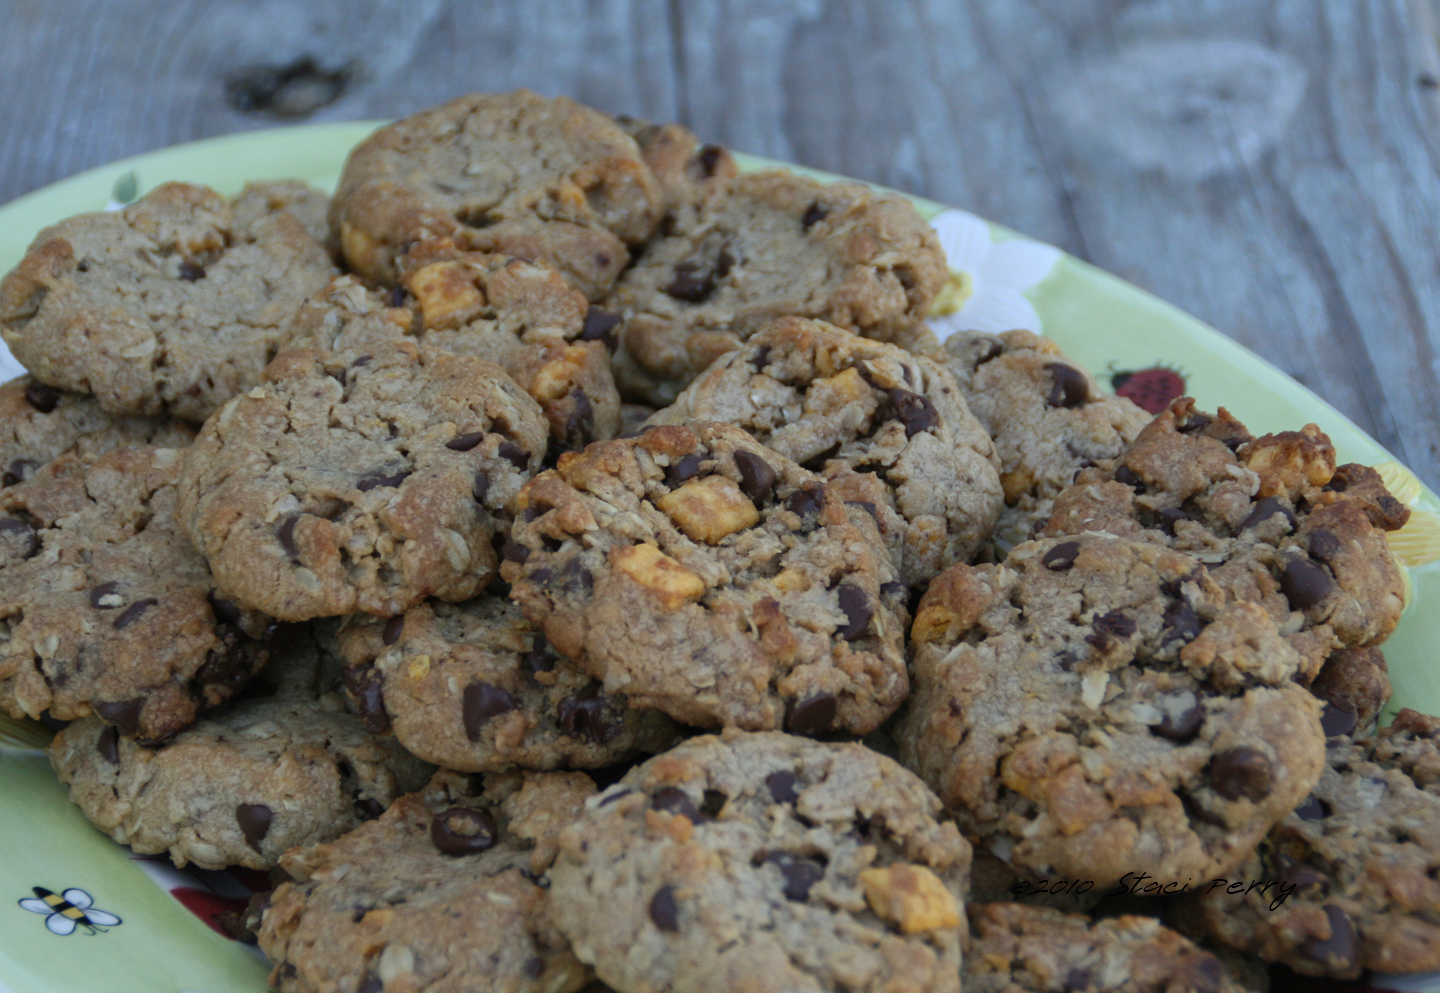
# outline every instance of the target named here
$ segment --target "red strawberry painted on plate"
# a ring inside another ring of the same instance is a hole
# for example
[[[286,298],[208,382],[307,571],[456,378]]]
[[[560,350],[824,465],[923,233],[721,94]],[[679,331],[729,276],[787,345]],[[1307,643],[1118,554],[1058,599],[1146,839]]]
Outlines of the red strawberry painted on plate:
[[[220,896],[204,890],[188,887],[176,887],[169,890],[172,896],[214,930],[226,938],[242,940],[243,929],[237,928],[238,922],[242,921],[248,904],[247,900]]]
[[[1112,387],[1118,395],[1128,398],[1138,406],[1152,414],[1159,414],[1174,400],[1185,394],[1187,379],[1177,370],[1160,365],[1136,371],[1113,371],[1111,375]]]

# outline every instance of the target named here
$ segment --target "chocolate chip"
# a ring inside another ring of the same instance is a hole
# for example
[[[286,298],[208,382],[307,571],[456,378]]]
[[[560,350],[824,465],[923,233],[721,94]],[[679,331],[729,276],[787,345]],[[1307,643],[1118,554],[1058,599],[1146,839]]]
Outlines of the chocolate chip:
[[[673,887],[666,885],[657,890],[650,902],[648,910],[651,920],[658,929],[671,932],[678,932],[679,928],[678,919],[678,908],[674,896]]]
[[[1071,366],[1061,363],[1052,363],[1048,366],[1053,383],[1046,402],[1052,407],[1073,408],[1084,404],[1088,399],[1089,384],[1084,374]]]
[[[298,562],[298,549],[294,535],[298,521],[303,514],[296,513],[286,517],[277,530],[277,537],[282,547],[289,556],[293,564]]]
[[[454,437],[445,444],[448,449],[461,452],[469,451],[476,447],[484,438],[484,432],[470,432]]]
[[[1092,978],[1090,970],[1080,967],[1074,967],[1068,970],[1064,984],[1064,993],[1080,993],[1088,988]]]
[[[787,498],[785,503],[786,509],[802,518],[812,515],[817,515],[824,502],[825,488],[822,484],[811,487],[797,490]]]
[[[1325,884],[1328,880],[1325,876],[1303,862],[1282,852],[1277,852],[1274,857],[1276,875],[1279,882],[1291,884],[1297,890]]]
[[[1069,650],[1065,650],[1058,653],[1056,657],[1057,663],[1062,670],[1066,672],[1073,672],[1074,665],[1078,660],[1075,653]],[[954,706],[952,702],[952,711],[957,718],[961,715],[958,712],[954,712]]]
[[[822,220],[828,215],[829,209],[818,202],[814,201],[808,206],[801,219],[802,229],[808,231],[810,227]]]
[[[756,352],[749,361],[753,367],[758,373],[762,370],[768,362],[771,349],[771,345],[762,345]]]
[[[895,387],[888,392],[888,403],[890,416],[905,426],[907,439],[938,425],[938,412],[927,397]]]
[[[261,851],[260,844],[269,832],[273,818],[273,811],[264,804],[241,803],[235,808],[235,817],[241,832],[249,846],[257,852]]]
[[[159,601],[155,598],[146,598],[133,603],[122,612],[113,622],[113,629],[122,630],[130,625],[135,621],[150,607],[155,606]]]
[[[777,473],[763,458],[750,452],[741,450],[736,452],[734,456],[735,465],[741,476],[740,489],[753,502],[759,503],[769,499],[777,479]]]
[[[456,805],[438,814],[431,823],[430,834],[432,844],[443,854],[456,857],[483,852],[494,846],[498,838],[498,832],[493,818],[487,810]]]
[[[356,484],[358,491],[365,492],[377,488],[396,488],[411,474],[411,470],[402,470],[396,473],[388,474],[381,472],[376,472],[361,478]]]
[[[823,867],[814,860],[795,856],[785,851],[771,851],[764,856],[764,863],[774,865],[779,869],[785,884],[783,892],[788,900],[799,902],[806,901],[813,886],[823,878],[825,871]]]
[[[837,595],[840,607],[847,617],[847,622],[838,633],[848,641],[854,641],[863,635],[868,628],[874,612],[869,596],[862,588],[849,584],[842,584],[837,589]]]
[[[1348,735],[1354,731],[1358,722],[1356,710],[1344,701],[1329,700],[1322,711],[1321,720],[1322,729],[1327,737],[1332,737]]]
[[[593,744],[604,744],[613,740],[619,733],[623,711],[601,692],[601,685],[596,681],[576,693],[561,699],[557,705],[557,715],[562,731],[569,737],[581,737]]]
[[[373,665],[346,667],[342,674],[345,686],[355,700],[358,713],[365,728],[373,734],[383,734],[389,730],[391,724],[383,699],[383,675]]]
[[[517,470],[526,471],[530,455],[513,442],[506,441],[498,447],[497,454],[511,462]]]
[[[1179,425],[1178,429],[1181,433],[1192,434],[1202,431],[1212,423],[1212,418],[1205,414],[1196,412],[1189,414],[1184,423]]]
[[[1042,556],[1042,565],[1052,571],[1065,571],[1070,569],[1078,556],[1080,549],[1079,542],[1064,542],[1053,547]]]
[[[665,293],[673,298],[691,303],[699,303],[706,299],[715,289],[715,273],[713,269],[704,267],[702,263],[691,261],[678,264],[675,268],[673,280],[663,289]]]
[[[1140,477],[1126,465],[1122,464],[1114,471],[1114,479],[1118,482],[1130,487],[1138,492],[1144,492],[1145,486]]]
[[[666,482],[672,489],[693,478],[699,474],[704,457],[701,453],[693,453],[682,456],[669,466],[666,471]]]
[[[1178,711],[1166,710],[1160,722],[1150,727],[1152,732],[1170,741],[1185,742],[1194,738],[1204,723],[1206,712],[1203,702],[1193,697],[1191,704]]]
[[[1329,816],[1331,809],[1327,803],[1311,793],[1294,810],[1295,814],[1305,820],[1321,820]]]
[[[202,687],[220,691],[225,695],[236,693],[253,685],[255,695],[273,695],[276,690],[272,685],[266,694],[264,681],[251,681],[253,657],[245,646],[238,630],[232,628],[222,634],[224,648],[208,650],[205,661],[195,674],[195,682]]]
[[[609,349],[613,351],[616,346],[615,328],[621,323],[621,317],[592,305],[587,311],[578,340],[599,340]]]
[[[1242,797],[1257,802],[1269,795],[1273,784],[1274,772],[1270,761],[1260,750],[1247,746],[1239,746],[1220,753],[1213,758],[1209,774],[1210,782],[1216,793],[1229,800],[1236,800]]]
[[[1176,602],[1167,606],[1162,616],[1162,628],[1165,633],[1161,645],[1177,639],[1187,643],[1198,637],[1204,625],[1194,609],[1184,602]]]
[[[62,391],[52,386],[35,381],[31,381],[24,390],[24,396],[26,400],[33,408],[42,413],[49,413],[53,411],[62,397]]]
[[[390,308],[398,308],[403,306],[407,295],[405,289],[399,285],[390,290],[387,301]]]
[[[905,582],[901,580],[896,580],[881,584],[879,591],[881,596],[886,599],[893,599],[906,597],[908,593],[908,588]]]
[[[32,478],[39,465],[36,461],[18,458],[12,461],[0,479],[4,486],[12,486]]]
[[[374,798],[356,797],[355,805],[365,820],[372,820],[381,816],[385,811],[386,807]]]
[[[107,725],[102,730],[97,741],[97,751],[106,762],[112,765],[119,765],[119,753],[118,748],[119,736],[118,729],[112,725]]]
[[[0,537],[10,537],[18,540],[20,558],[27,559],[32,557],[38,552],[41,543],[38,536],[30,526],[23,521],[13,518],[0,518]]]
[[[98,609],[112,609],[119,606],[119,602],[104,602],[108,599],[120,600],[117,592],[118,583],[111,581],[96,586],[89,592],[89,600],[92,607]]]
[[[207,596],[207,600],[215,617],[219,622],[227,624],[237,624],[241,619],[243,615],[239,606],[230,600],[218,596],[216,591],[212,590]]]
[[[1121,611],[1111,611],[1093,618],[1092,627],[1097,635],[1104,636],[1127,637],[1135,633],[1137,626],[1135,620]]]
[[[666,787],[656,792],[651,799],[651,804],[654,809],[673,814],[684,816],[693,823],[702,823],[710,818],[702,814],[685,793],[677,787]]]
[[[534,638],[530,651],[522,655],[522,666],[528,673],[533,674],[552,671],[556,664],[556,659],[547,649],[547,643],[542,635],[537,633]]]
[[[1341,974],[1353,970],[1358,964],[1358,939],[1353,923],[1343,910],[1332,904],[1326,904],[1323,908],[1327,916],[1331,932],[1329,939],[1308,938],[1300,946],[1299,951],[1306,957],[1316,962],[1323,963],[1332,974]]]
[[[830,729],[838,712],[838,702],[834,694],[820,693],[801,700],[792,700],[787,703],[784,725],[787,732],[804,736],[814,736]]]
[[[482,681],[477,681],[467,685],[462,698],[462,719],[467,738],[473,742],[479,740],[484,724],[494,717],[519,708],[521,703],[515,696],[503,689]]]
[[[386,620],[382,633],[382,641],[386,646],[396,644],[403,632],[405,621],[404,615],[397,615]]]
[[[793,773],[782,770],[767,775],[765,782],[774,801],[778,803],[792,803],[797,799],[799,794],[796,788],[797,778]]]
[[[1309,552],[1312,557],[1321,561],[1330,561],[1336,556],[1340,549],[1340,540],[1331,532],[1320,528],[1311,534],[1308,545]]]
[[[565,440],[570,447],[577,450],[581,449],[592,436],[594,428],[594,408],[588,396],[582,389],[576,388],[569,394],[573,405],[567,417],[564,430]]]
[[[510,538],[506,538],[501,555],[506,562],[523,563],[529,559],[529,549]]]
[[[1282,572],[1279,581],[1280,588],[1294,610],[1305,610],[1323,600],[1335,586],[1334,581],[1323,567],[1308,559],[1296,559],[1289,561]]]
[[[181,279],[188,282],[194,282],[205,277],[205,271],[204,267],[189,261],[182,261],[179,265],[178,270],[178,274]]]
[[[709,178],[713,176],[717,165],[725,153],[723,147],[713,144],[705,144],[697,154],[696,159],[700,166],[705,177]]]
[[[1169,536],[1174,537],[1176,533],[1176,526],[1178,522],[1192,520],[1191,516],[1185,512],[1176,508],[1162,508],[1157,515],[1161,530]]]
[[[1238,531],[1241,532],[1267,521],[1277,514],[1283,514],[1288,523],[1288,530],[1293,530],[1297,523],[1294,513],[1275,497],[1265,497],[1256,504],[1254,509],[1240,525]]]
[[[1209,810],[1203,806],[1192,796],[1187,792],[1182,791],[1179,795],[1186,814],[1193,820],[1216,827],[1228,830],[1228,826],[1224,817],[1220,814]]]
[[[476,503],[484,505],[487,498],[491,483],[487,474],[482,471],[477,473],[472,488],[472,496]]]

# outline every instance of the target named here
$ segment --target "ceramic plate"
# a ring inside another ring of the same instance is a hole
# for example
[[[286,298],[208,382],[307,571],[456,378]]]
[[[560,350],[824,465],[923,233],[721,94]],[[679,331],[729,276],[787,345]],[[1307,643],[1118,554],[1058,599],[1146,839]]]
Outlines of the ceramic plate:
[[[1027,326],[1054,339],[1064,351],[1118,391],[1153,404],[1183,388],[1207,410],[1224,404],[1256,434],[1318,423],[1332,438],[1341,461],[1377,465],[1395,494],[1415,510],[1411,525],[1392,537],[1392,546],[1407,568],[1410,595],[1405,617],[1385,648],[1395,692],[1391,705],[1440,714],[1440,668],[1433,659],[1440,636],[1440,501],[1384,449],[1321,399],[1249,351],[1177,309],[1084,262],[958,211],[916,197],[916,207],[938,227],[953,273],[932,323],[939,331],[962,326],[990,330]],[[93,830],[69,802],[42,754],[43,734],[37,728],[27,748],[14,731],[0,731],[0,755],[0,989],[16,993],[104,990],[114,993],[257,993],[265,989],[266,968],[254,950],[224,937],[215,916],[243,904],[249,880],[245,875],[177,873],[164,861],[137,858]],[[374,121],[260,131],[182,145],[101,167],[25,196],[0,209],[0,273],[11,269],[39,228],[67,216],[125,202],[166,180],[196,181],[234,195],[247,180],[296,177],[333,189],[348,150],[374,128]],[[61,898],[80,908],[89,924],[48,911]],[[1376,985],[1409,989],[1430,988],[1430,980],[1416,977]],[[740,156],[746,169],[778,164]]]

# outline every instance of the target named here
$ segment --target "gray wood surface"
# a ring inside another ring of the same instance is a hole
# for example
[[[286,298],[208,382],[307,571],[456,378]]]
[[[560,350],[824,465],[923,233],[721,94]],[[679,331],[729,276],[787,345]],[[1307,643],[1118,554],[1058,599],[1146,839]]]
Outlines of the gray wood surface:
[[[119,157],[201,137],[276,124],[276,117],[227,103],[227,81],[257,66],[284,67],[306,56],[343,79],[293,79],[277,102],[308,122],[401,115],[465,91],[529,87],[548,94],[566,93],[609,112],[682,120],[708,140],[895,186],[970,209],[1109,269],[1221,328],[1320,393],[1440,488],[1440,136],[1440,49],[1435,8],[1426,0],[997,0],[993,2],[768,0],[547,0],[300,3],[293,0],[0,0],[0,75],[8,84],[0,120],[0,201]],[[339,99],[310,108],[335,89]]]

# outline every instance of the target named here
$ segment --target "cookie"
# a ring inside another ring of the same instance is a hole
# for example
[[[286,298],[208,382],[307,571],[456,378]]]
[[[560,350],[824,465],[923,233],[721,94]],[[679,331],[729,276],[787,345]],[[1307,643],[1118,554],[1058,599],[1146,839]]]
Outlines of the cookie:
[[[908,692],[903,647],[906,595],[868,511],[848,504],[818,477],[758,443],[739,428],[712,421],[651,428],[638,437],[594,444],[530,481],[517,497],[517,517],[501,570],[514,598],[555,648],[604,681],[604,693],[629,697],[632,706],[656,708],[687,724],[815,734],[834,729],[862,735],[876,728],[900,703]]]
[[[429,601],[387,620],[357,618],[338,633],[341,651],[348,664],[346,680],[360,712],[374,732],[389,730],[414,754],[447,768],[470,772],[503,770],[515,764],[531,769],[594,768],[613,764],[640,750],[651,754],[668,746],[676,735],[674,725],[660,712],[629,709],[624,697],[611,697],[578,665],[548,648],[544,639],[509,600],[487,596],[457,604]]]
[[[0,490],[0,679],[0,705],[13,715],[71,720],[94,714],[147,745],[162,743],[192,723],[202,707],[217,705],[232,696],[265,662],[269,618],[231,603],[219,593],[205,563],[176,524],[177,487],[183,450],[128,444],[94,456],[69,452],[49,461],[28,480]]]
[[[1316,425],[1256,438],[1222,408],[1215,416],[1196,410],[1193,401],[1184,397],[1159,414],[1121,455],[1080,471],[1073,485],[1058,496],[1040,535],[1054,537],[1100,531],[1165,545],[1198,557],[1229,598],[1257,603],[1285,630],[1286,642],[1302,656],[1301,679],[1312,680],[1327,657],[1342,648],[1378,646],[1394,629],[1403,607],[1403,581],[1384,534],[1403,526],[1410,512],[1387,492],[1376,471],[1358,465],[1336,466],[1334,447]]]
[[[897,567],[908,584],[922,588],[949,564],[969,560],[990,534],[1003,504],[992,441],[969,411],[953,377],[933,361],[819,322],[800,318],[781,318],[715,363],[649,423],[679,425],[690,419],[717,420],[741,427],[766,446],[816,472],[843,497],[872,509]]]
[[[299,180],[273,180],[247,183],[233,204],[236,223],[243,228],[251,227],[267,214],[284,211],[292,215],[300,222],[315,241],[325,246],[333,258],[338,258],[338,242],[329,226],[330,199],[325,193]]]
[[[1387,973],[1420,973],[1440,968],[1440,791],[1427,789],[1406,770],[1404,756],[1440,765],[1440,721],[1405,711],[1410,716],[1371,738],[1331,737],[1326,768],[1317,786],[1232,875],[1235,881],[1263,881],[1263,885],[1210,885],[1186,902],[1184,922],[1217,940],[1284,964],[1302,974],[1354,978],[1364,969]]]
[[[654,240],[621,277],[604,308],[623,316],[615,362],[617,383],[624,397],[664,407],[713,361],[782,315],[816,318],[865,336],[885,341],[924,316],[948,273],[934,230],[899,195],[878,195],[859,183],[824,183],[779,170],[746,174],[730,180],[684,227]]]
[[[732,731],[691,740],[629,772],[620,782],[587,801],[584,815],[562,833],[551,877],[550,916],[604,983],[633,993],[723,991],[958,991],[970,848],[951,824],[938,821],[939,802],[912,774],[861,746],[824,744],[774,732],[750,734]]]
[[[224,594],[286,621],[359,612],[393,616],[432,596],[457,601],[474,597],[496,574],[492,537],[506,526],[503,508],[538,465],[546,444],[545,420],[537,405],[501,368],[485,360],[427,349],[408,337],[409,311],[376,307],[359,286],[344,278],[302,316],[303,338],[266,368],[266,382],[229,402],[207,422],[187,456],[180,487],[180,524],[207,559]]]
[[[207,187],[168,182],[122,210],[78,215],[40,232],[19,265],[0,284],[0,335],[18,360],[41,382],[95,396],[103,411],[121,415],[172,415],[201,422],[229,398],[259,383],[263,368],[291,333],[291,324],[305,299],[320,291],[337,271],[324,248],[290,211],[243,211],[250,222],[240,223],[229,202]]]
[[[506,94],[468,94],[380,129],[351,151],[334,198],[333,216],[346,262],[365,278],[393,286],[398,276],[396,261],[413,242],[436,236],[451,236],[462,248],[544,261],[566,273],[592,302],[600,299],[630,260],[629,247],[650,238],[662,214],[662,192],[633,141],[613,120],[566,97],[547,99],[525,89]]]
[[[1009,548],[1030,538],[1034,527],[1048,516],[1055,497],[1072,482],[1076,471],[1086,465],[1120,455],[1152,417],[1129,400],[1104,392],[1093,378],[1049,340],[1026,331],[1016,330],[997,335],[962,331],[944,339],[942,360],[959,383],[971,410],[995,442],[1006,504],[992,538],[994,557],[1002,558]]]
[[[620,428],[619,398],[609,363],[616,317],[590,305],[558,271],[544,265],[502,256],[459,252],[449,239],[435,239],[417,246],[402,259],[401,285],[415,300],[417,332],[423,345],[497,362],[541,405],[550,429],[550,462],[562,451],[581,449],[591,441],[616,437]]]
[[[1349,647],[1333,653],[1325,662],[1310,686],[1311,692],[1327,703],[1323,722],[1331,733],[1368,734],[1374,731],[1391,693],[1387,664],[1380,649]]]
[[[1219,958],[1148,916],[1129,916],[1093,921],[1085,916],[1014,903],[971,904],[967,909],[971,936],[961,979],[964,993],[1049,993],[1056,990],[1119,993],[1150,993],[1161,990],[1201,993],[1243,993],[1247,988],[1232,975]]]
[[[258,934],[260,948],[276,965],[269,982],[280,993],[324,993],[341,990],[459,993],[480,989],[524,993],[575,993],[593,977],[544,914],[549,897],[541,877],[554,853],[554,833],[578,816],[594,784],[580,773],[551,773],[509,777],[473,797],[464,777],[441,771],[422,792],[399,797],[383,815],[331,843],[290,851],[280,863],[293,880],[277,887],[264,911]]]
[[[184,448],[192,442],[195,432],[193,425],[172,419],[144,417],[116,417],[105,413],[92,396],[61,390],[39,382],[27,375],[0,385],[0,468],[0,485],[7,486],[30,479],[39,468],[61,454],[72,451],[82,458],[91,458],[124,444],[153,444],[159,447]]]
[[[1286,641],[1286,628],[1255,603],[1230,601],[1202,559],[1152,543],[1090,533],[1017,545],[1002,565],[957,566],[938,577],[920,601],[912,634],[912,693],[895,733],[905,765],[920,774],[952,809],[963,832],[1026,878],[1089,879],[1098,891],[1142,872],[1164,882],[1225,876],[1306,795],[1319,776],[1325,759],[1320,701],[1294,682],[1303,660]]]
[[[738,174],[738,167],[728,150],[716,144],[702,144],[693,132],[678,123],[659,124],[622,115],[615,118],[618,125],[636,141],[643,157],[660,186],[665,213],[661,224],[666,233],[693,223],[694,215],[706,201],[721,193],[727,181]]]
[[[322,673],[317,650],[305,631],[290,632],[272,662],[236,705],[205,717],[156,750],[119,737],[114,727],[92,717],[78,721],[60,731],[50,747],[50,759],[61,781],[69,785],[71,800],[99,830],[140,854],[168,853],[178,866],[271,868],[287,849],[334,839],[384,810],[399,794],[422,788],[433,770],[391,740],[378,739],[364,729],[359,719],[345,712],[337,690],[338,672]]]

